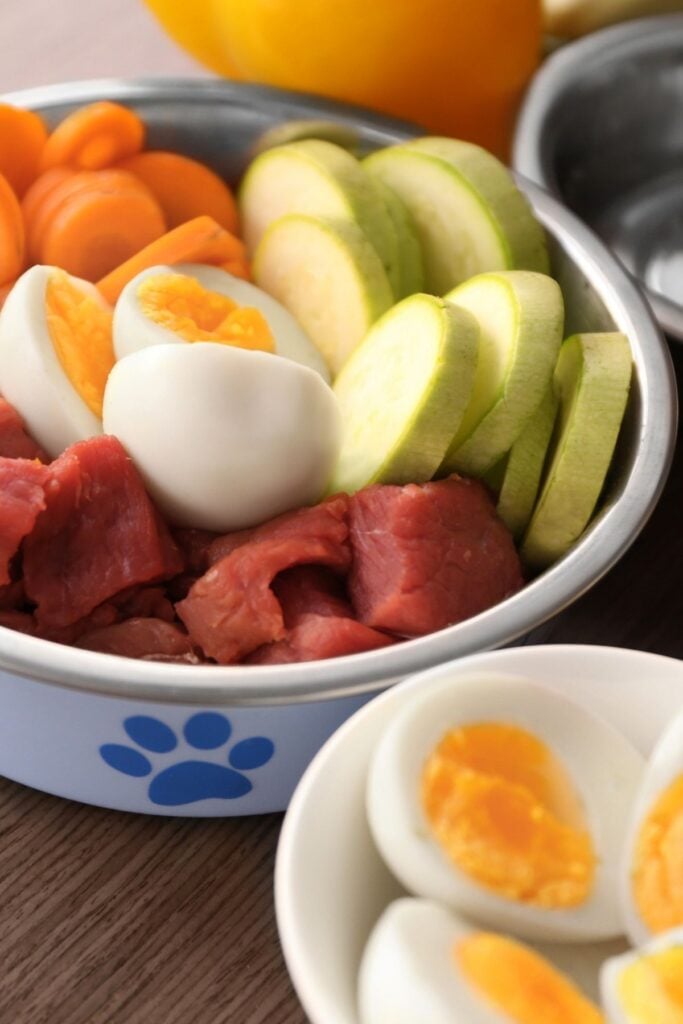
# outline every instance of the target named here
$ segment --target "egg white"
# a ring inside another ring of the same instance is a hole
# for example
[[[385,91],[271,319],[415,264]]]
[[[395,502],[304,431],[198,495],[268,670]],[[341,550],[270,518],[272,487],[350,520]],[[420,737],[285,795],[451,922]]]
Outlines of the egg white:
[[[453,953],[457,943],[473,933],[473,929],[439,904],[427,900],[404,898],[395,901],[386,909],[374,928],[364,950],[359,973],[358,998],[360,1024],[458,1024],[509,1024],[509,1018],[498,1013],[483,1002],[459,973]]]
[[[56,457],[73,443],[102,433],[102,423],[83,400],[62,367],[52,342],[47,322],[46,293],[48,282],[56,268],[38,265],[26,271],[17,281],[10,292],[0,313],[0,391],[22,416],[29,432],[51,457]],[[87,295],[105,304],[94,284],[69,275],[71,282]]]
[[[616,936],[623,932],[617,897],[617,868],[632,800],[643,773],[643,759],[624,737],[605,722],[547,688],[515,677],[474,674],[426,682],[418,695],[404,706],[385,732],[370,764],[367,789],[367,812],[371,832],[388,867],[410,893],[440,901],[482,924],[525,938],[559,942],[592,941]],[[585,905],[564,909],[546,909],[509,900],[484,887],[453,865],[433,835],[420,801],[420,779],[426,759],[450,728],[482,722],[506,723],[527,730],[542,740],[565,768],[581,800],[598,859],[592,891]]]
[[[620,868],[619,892],[623,920],[626,932],[635,946],[648,941],[652,936],[650,929],[642,918],[634,899],[631,878],[634,858],[641,827],[660,797],[683,772],[683,713],[675,718],[659,740],[645,769],[641,784],[635,798],[629,820]]]
[[[328,481],[340,447],[340,415],[334,394],[317,373],[288,359],[208,342],[186,345],[153,345],[119,360],[109,376],[104,397],[104,428],[119,438],[139,469],[154,500],[174,524],[224,532],[256,525],[280,513],[319,500]]]
[[[174,266],[156,266],[142,272],[126,285],[116,303],[113,328],[115,353],[119,359],[147,346],[174,343],[188,344],[183,338],[145,316],[141,310],[137,294],[138,287],[146,278],[160,274],[181,274],[196,278],[204,288],[230,298],[240,306],[254,308],[260,311],[268,323],[273,336],[277,355],[309,367],[329,382],[329,372],[322,355],[291,314],[277,301],[259,288],[219,268],[200,264],[181,264]]]
[[[619,995],[619,982],[624,971],[643,957],[672,949],[683,945],[683,928],[678,928],[662,935],[638,949],[626,953],[620,956],[610,958],[604,962],[600,972],[600,982],[601,996],[610,1024],[637,1024],[624,1008]]]

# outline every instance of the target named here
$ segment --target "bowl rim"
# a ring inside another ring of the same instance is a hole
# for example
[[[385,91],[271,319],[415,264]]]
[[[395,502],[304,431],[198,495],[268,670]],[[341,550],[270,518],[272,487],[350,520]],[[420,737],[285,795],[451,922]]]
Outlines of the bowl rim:
[[[562,46],[545,61],[532,80],[524,98],[517,120],[512,149],[512,165],[520,173],[539,184],[562,201],[562,195],[548,153],[543,145],[545,130],[550,124],[558,98],[570,89],[587,63],[616,54],[627,58],[633,54],[658,50],[663,40],[670,40],[673,34],[683,39],[683,12],[633,19],[625,23],[606,27]],[[683,306],[651,288],[634,274],[634,278],[646,296],[658,322],[667,334],[676,341],[683,341]]]
[[[594,233],[544,190],[523,180],[519,181],[545,228],[558,237],[581,273],[595,286],[616,322],[630,339],[640,387],[642,418],[634,464],[619,501],[601,512],[576,546],[562,560],[516,594],[483,613],[445,630],[380,650],[309,663],[269,666],[190,666],[140,661],[56,644],[0,627],[0,669],[47,684],[93,694],[184,704],[252,706],[304,703],[374,693],[404,677],[453,659],[509,644],[561,611],[593,586],[623,555],[648,520],[663,489],[673,457],[677,419],[677,392],[671,356],[651,313],[634,282]],[[121,100],[191,98],[286,104],[290,118],[292,100],[303,114],[333,111],[366,123],[364,111],[276,89],[210,81],[174,79],[104,79],[32,89],[8,95],[5,99],[23,106],[84,102],[107,97]],[[415,134],[415,127],[370,113],[371,128]]]
[[[640,665],[643,677],[666,672],[667,666],[683,676],[683,663],[678,659],[648,651],[589,644],[543,644],[507,651],[483,651],[461,660],[448,662],[411,676],[392,689],[358,710],[338,728],[319,750],[304,772],[295,790],[285,815],[276,850],[274,877],[274,898],[277,929],[284,960],[297,997],[313,1024],[328,1020],[330,1002],[310,968],[311,958],[307,932],[302,925],[301,902],[293,881],[299,871],[301,838],[311,832],[302,828],[301,818],[305,817],[321,776],[327,774],[340,749],[347,745],[348,737],[371,719],[382,726],[387,716],[398,713],[415,692],[433,681],[448,678],[452,672],[460,676],[492,674],[521,679],[530,674],[529,660],[542,664],[552,657],[564,665],[575,666],[573,675],[580,675],[588,658],[606,675],[621,675],[622,667],[628,662]],[[400,882],[395,881],[396,886],[404,893]]]

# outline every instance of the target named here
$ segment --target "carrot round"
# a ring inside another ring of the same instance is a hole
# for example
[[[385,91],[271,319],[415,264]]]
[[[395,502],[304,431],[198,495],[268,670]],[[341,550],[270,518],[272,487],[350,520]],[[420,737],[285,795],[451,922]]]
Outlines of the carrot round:
[[[17,195],[21,197],[38,173],[41,157],[48,135],[47,129],[42,119],[34,112],[0,103],[0,171],[7,179]]]
[[[15,193],[7,179],[0,173],[0,284],[5,284],[17,278],[23,269],[25,253],[25,235],[20,205]]]
[[[113,305],[128,282],[145,269],[161,264],[172,265],[184,262],[208,263],[218,265],[234,260],[245,260],[245,247],[242,241],[224,229],[209,216],[199,216],[173,229],[127,260],[96,283],[104,298]]]
[[[230,260],[219,263],[220,268],[234,276],[242,279],[248,281],[252,280],[251,270],[245,253],[243,257],[236,257]]]
[[[82,107],[66,117],[54,130],[48,138],[42,151],[41,170],[46,170],[59,165],[65,165],[87,170],[101,169],[141,151],[146,131],[143,122],[133,111],[119,104],[106,101],[101,101]]]
[[[134,192],[142,195],[161,212],[151,194],[139,180],[127,172],[119,170],[86,171],[78,172],[63,168],[55,168],[41,176],[41,179],[53,174],[52,187],[46,187],[42,199],[34,205],[25,216],[28,255],[31,262],[44,262],[43,247],[45,238],[55,216],[65,203],[84,193],[88,193],[92,199],[96,195]],[[62,173],[60,178],[56,172]]]
[[[201,162],[172,152],[160,151],[147,151],[129,158],[118,165],[139,177],[153,193],[162,207],[168,226],[172,228],[202,214],[210,216],[225,229],[234,233],[238,232],[238,215],[236,203],[231,191],[219,176]]]
[[[21,207],[27,238],[27,248],[30,249],[29,238],[33,227],[43,205],[56,187],[66,180],[72,177],[76,172],[72,169],[64,167],[57,167],[43,173],[32,183],[21,200]]]
[[[0,310],[1,310],[11,290],[16,282],[16,280],[11,280],[0,286]]]
[[[97,187],[74,192],[61,202],[47,223],[41,240],[39,256],[40,262],[60,267],[70,273],[91,281],[96,281],[156,239],[163,235],[165,228],[163,215],[155,199],[140,186],[134,189],[114,189],[107,191]]]

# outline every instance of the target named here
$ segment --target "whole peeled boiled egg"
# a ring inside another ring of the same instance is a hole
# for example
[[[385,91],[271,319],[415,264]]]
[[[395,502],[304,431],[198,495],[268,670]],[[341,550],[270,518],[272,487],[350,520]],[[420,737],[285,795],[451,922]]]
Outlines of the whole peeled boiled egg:
[[[645,771],[641,786],[635,800],[621,868],[621,888],[622,911],[627,932],[634,944],[639,944],[658,934],[683,926],[683,713],[673,720],[657,744]]]
[[[208,342],[189,344],[151,345],[119,360],[109,375],[104,398],[104,428],[119,438],[140,471],[153,498],[172,523],[222,532],[256,525],[284,511],[320,500],[339,452],[340,418],[335,395],[318,373],[295,362],[262,352]]]
[[[290,313],[273,298],[255,286],[216,267],[194,264],[158,266],[142,271],[124,288],[116,304],[114,319],[114,345],[117,359],[150,345],[203,341],[235,345],[246,348],[267,351],[305,365],[316,371],[327,381],[329,377],[324,358]]]
[[[359,976],[358,997],[360,1024],[491,1024],[549,1024],[554,1021],[575,1024],[604,1024],[598,1008],[581,993],[574,983],[537,952],[505,936],[477,930],[442,906],[428,900],[404,898],[391,903],[375,926],[363,954]]]
[[[30,433],[48,454],[55,457],[71,444],[102,432],[102,401],[107,376],[114,363],[111,310],[93,285],[54,267],[34,266],[21,276],[10,291],[0,314],[0,391],[22,416]]]
[[[680,1024],[683,1019],[683,929],[677,929],[663,934],[640,949],[609,959],[602,967],[600,978],[601,994],[610,1024]]]
[[[528,938],[560,942],[589,941],[620,935],[622,928],[617,891],[618,864],[632,801],[643,774],[643,758],[618,731],[574,703],[537,683],[513,677],[472,674],[426,682],[387,728],[374,754],[368,776],[367,807],[370,829],[387,866],[411,893],[440,901],[478,922]]]

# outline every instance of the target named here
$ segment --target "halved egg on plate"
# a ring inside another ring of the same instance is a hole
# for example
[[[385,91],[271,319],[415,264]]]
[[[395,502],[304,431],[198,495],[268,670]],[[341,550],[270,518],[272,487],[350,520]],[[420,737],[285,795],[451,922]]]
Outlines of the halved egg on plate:
[[[601,988],[602,998],[611,1024],[681,1024],[683,1020],[683,929],[678,929],[667,933],[638,950],[607,960],[601,971]]]
[[[503,935],[478,930],[440,905],[426,900],[404,898],[391,903],[374,928],[364,952],[359,975],[358,1003],[361,1024],[544,1024],[564,1022],[575,1024],[605,1024],[601,1012],[571,981],[539,953]]]
[[[617,876],[626,824],[644,766],[642,756],[612,726],[549,689],[516,677],[474,675],[430,682],[400,712],[384,734],[371,763],[366,794],[370,830],[387,865],[410,893],[438,900],[474,920],[531,939],[561,942],[590,941],[614,937],[623,931],[617,896]]]
[[[674,719],[657,744],[647,767],[634,805],[621,870],[621,901],[626,930],[634,944],[641,944],[653,936],[683,926],[683,714]]]

